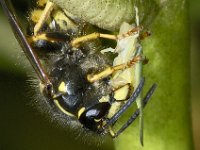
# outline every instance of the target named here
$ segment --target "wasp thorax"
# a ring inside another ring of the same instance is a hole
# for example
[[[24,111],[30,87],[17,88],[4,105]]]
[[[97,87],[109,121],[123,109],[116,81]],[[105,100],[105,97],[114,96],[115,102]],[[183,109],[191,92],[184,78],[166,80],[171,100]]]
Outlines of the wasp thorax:
[[[101,102],[103,103],[99,103],[87,109],[80,115],[79,120],[83,125],[84,127],[89,129],[95,132],[101,131],[100,130],[103,124],[103,120],[104,120],[106,115],[107,115],[111,105],[109,104],[111,103],[105,102]]]

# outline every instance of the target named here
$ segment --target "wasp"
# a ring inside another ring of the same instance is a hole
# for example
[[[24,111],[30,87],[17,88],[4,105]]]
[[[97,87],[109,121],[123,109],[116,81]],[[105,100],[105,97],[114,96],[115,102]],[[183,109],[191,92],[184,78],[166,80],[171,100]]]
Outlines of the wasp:
[[[45,99],[46,104],[53,113],[62,115],[72,126],[76,125],[86,131],[101,135],[109,134],[114,138],[118,137],[138,116],[142,110],[138,108],[121,128],[115,132],[113,128],[115,124],[122,115],[136,100],[143,88],[145,79],[141,78],[136,85],[134,79],[134,67],[140,62],[146,61],[141,53],[138,39],[144,38],[144,34],[140,34],[141,28],[138,26],[134,27],[127,24],[122,25],[119,35],[115,35],[104,33],[94,32],[95,26],[65,11],[53,2],[42,0],[37,0],[37,9],[32,10],[29,22],[28,32],[24,33],[16,16],[12,11],[11,5],[8,1],[0,0],[1,4],[8,18],[16,37],[21,45],[25,54],[33,68],[40,82],[39,85],[41,94]],[[115,48],[103,48],[99,38],[117,41]],[[157,85],[153,84],[142,101],[143,108],[147,104]],[[113,60],[107,55],[108,50],[117,53]]]

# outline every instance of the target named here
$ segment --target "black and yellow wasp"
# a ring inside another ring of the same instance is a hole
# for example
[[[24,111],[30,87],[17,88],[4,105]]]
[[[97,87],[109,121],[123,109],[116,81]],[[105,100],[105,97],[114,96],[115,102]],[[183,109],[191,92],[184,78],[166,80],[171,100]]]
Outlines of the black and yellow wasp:
[[[112,60],[108,54],[100,52],[103,46],[101,39],[100,38],[119,41],[127,37],[139,34],[134,38],[139,40],[142,36],[138,31],[142,28],[138,27],[131,29],[125,33],[118,35],[114,35],[94,32],[98,28],[85,21],[72,15],[70,12],[65,11],[52,2],[43,0],[38,0],[36,8],[32,11],[28,21],[29,25],[27,33],[23,33],[17,18],[11,8],[11,4],[9,1],[1,0],[1,4],[8,18],[16,37],[21,45],[25,54],[37,75],[40,82],[40,88],[41,94],[45,99],[47,105],[53,113],[61,114],[69,123],[69,125],[76,126],[90,132],[102,135],[109,133],[113,138],[118,136],[137,118],[140,113],[140,109],[137,109],[130,118],[118,131],[114,131],[113,127],[119,118],[133,103],[141,92],[144,85],[144,78],[141,78],[136,88],[130,83],[121,83],[119,80],[114,80],[114,76],[118,73],[133,67],[137,62],[145,60],[142,55],[133,55],[131,59],[124,63],[113,65],[113,58]],[[150,89],[142,101],[143,103],[143,107],[147,104],[156,87],[155,83]],[[115,84],[119,81],[121,84]]]

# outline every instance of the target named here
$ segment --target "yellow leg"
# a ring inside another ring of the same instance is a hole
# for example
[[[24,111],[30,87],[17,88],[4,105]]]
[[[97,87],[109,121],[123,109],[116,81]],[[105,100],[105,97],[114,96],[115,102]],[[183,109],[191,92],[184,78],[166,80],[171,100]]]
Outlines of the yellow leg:
[[[126,63],[111,67],[109,67],[102,71],[96,74],[88,74],[87,76],[87,80],[92,83],[93,82],[100,80],[110,75],[116,71],[121,70],[128,68],[129,68],[134,65],[135,65],[135,63],[144,59],[145,58],[140,57],[142,56],[136,56],[138,57],[134,57],[133,60],[129,61],[131,62]]]
[[[109,126],[108,130],[112,138],[115,138],[116,133],[113,131],[112,127]]]
[[[87,41],[94,40],[98,38],[103,38],[115,40],[117,39],[117,36],[108,34],[95,33],[91,33],[93,34],[90,34],[76,38],[75,39],[71,41],[71,45],[74,47],[79,47],[80,44]]]
[[[34,35],[37,35],[42,26],[48,18],[50,15],[54,7],[54,3],[53,3],[49,1],[48,1],[42,14],[41,17],[36,25],[35,24],[34,31]]]
[[[64,42],[64,39],[53,38],[52,36],[52,38],[47,36],[47,34],[46,33],[43,33],[39,34],[28,37],[29,42],[35,42],[39,40],[45,40],[51,42],[60,42],[58,41]]]
[[[71,45],[74,47],[79,47],[80,44],[87,41],[94,40],[98,38],[103,38],[107,39],[116,40],[124,38],[128,36],[129,36],[135,32],[137,32],[142,28],[138,27],[135,27],[137,28],[134,28],[130,30],[126,33],[119,35],[104,34],[100,33],[94,33],[83,36],[76,38],[73,40],[72,39]]]

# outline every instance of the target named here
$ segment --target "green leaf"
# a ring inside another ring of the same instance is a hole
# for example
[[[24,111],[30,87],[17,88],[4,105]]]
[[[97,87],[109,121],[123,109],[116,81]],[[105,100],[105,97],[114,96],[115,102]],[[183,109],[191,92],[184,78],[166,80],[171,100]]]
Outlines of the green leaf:
[[[147,83],[145,86],[145,92],[149,88],[152,83],[156,82],[158,86],[151,101],[148,104],[144,110],[144,147],[140,146],[139,137],[138,120],[122,134],[119,138],[115,140],[115,146],[117,150],[125,150],[123,149],[132,150],[136,149],[151,150],[175,150],[179,149],[184,150],[191,150],[193,147],[192,142],[190,110],[190,86],[189,81],[190,59],[190,51],[189,53],[190,45],[188,1],[186,0],[179,0],[169,1],[156,1],[160,8],[157,15],[149,28],[152,33],[152,36],[142,42],[144,54],[151,60],[144,68],[144,76],[146,77]],[[123,118],[123,122],[129,118],[131,114],[128,114]]]

